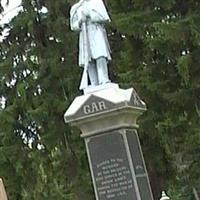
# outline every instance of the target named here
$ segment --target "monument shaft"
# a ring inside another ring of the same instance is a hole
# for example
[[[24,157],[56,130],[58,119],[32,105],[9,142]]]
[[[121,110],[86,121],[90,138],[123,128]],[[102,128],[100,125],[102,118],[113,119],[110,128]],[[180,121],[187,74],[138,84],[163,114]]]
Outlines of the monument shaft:
[[[153,200],[153,198],[147,172],[137,132],[137,125],[136,121],[138,116],[142,114],[146,109],[145,103],[141,101],[134,89],[124,90],[118,88],[115,84],[111,84],[112,87],[107,89],[98,91],[78,97],[72,104],[65,115],[65,121],[77,126],[81,129],[83,137],[85,141],[90,168],[96,197],[96,200]]]

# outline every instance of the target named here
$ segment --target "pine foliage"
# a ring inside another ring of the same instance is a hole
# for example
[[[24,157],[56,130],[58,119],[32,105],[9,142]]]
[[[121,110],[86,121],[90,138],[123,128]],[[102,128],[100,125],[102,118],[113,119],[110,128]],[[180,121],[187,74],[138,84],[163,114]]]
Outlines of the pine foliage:
[[[79,130],[68,127],[63,120],[63,114],[75,97],[80,94],[78,87],[81,73],[77,64],[78,36],[69,30],[69,9],[74,2],[69,0],[50,1],[36,0],[22,0],[23,10],[8,24],[0,29],[9,28],[9,35],[0,45],[0,97],[6,99],[5,107],[0,112],[0,175],[4,180],[10,200],[42,200],[46,199],[73,200],[95,200],[94,196],[84,146]],[[167,189],[173,200],[184,200],[195,199],[194,190],[200,190],[200,122],[200,78],[199,58],[200,52],[200,4],[199,0],[182,1],[178,0],[122,0],[105,1],[112,19],[112,23],[107,25],[108,34],[113,54],[113,60],[110,66],[110,73],[113,82],[119,82],[122,88],[134,87],[147,104],[148,110],[140,119],[140,137],[155,197],[157,200],[161,189]],[[43,12],[45,7],[48,12]]]

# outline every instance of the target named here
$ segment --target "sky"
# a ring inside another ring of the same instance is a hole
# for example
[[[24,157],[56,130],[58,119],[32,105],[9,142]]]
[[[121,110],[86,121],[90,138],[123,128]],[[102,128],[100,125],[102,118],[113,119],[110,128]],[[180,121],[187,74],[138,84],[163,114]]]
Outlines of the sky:
[[[0,26],[5,24],[9,22],[12,18],[18,14],[18,13],[22,8],[21,6],[20,8],[21,2],[21,0],[9,0],[9,5],[6,5],[7,0],[2,0],[2,4],[4,8],[4,12],[1,14],[0,15]],[[0,42],[2,42],[4,38],[5,38],[9,31],[9,29],[4,29],[3,34],[2,32],[2,37],[0,34]]]
[[[8,0],[10,1],[8,6],[6,6],[6,4],[7,0],[2,0],[2,4],[5,10],[4,10],[3,14],[0,15],[0,25],[2,25],[9,22],[14,16],[16,16],[19,11],[20,11],[21,7],[19,7],[21,3],[21,0]],[[0,98],[0,107],[4,107],[5,105],[5,98],[1,97]],[[0,36],[0,43],[6,35],[6,33],[10,30],[6,30],[3,32],[3,36]]]
[[[0,25],[4,24],[8,22],[15,16],[16,16],[19,11],[20,11],[21,7],[19,7],[21,3],[21,0],[9,0],[9,4],[7,7],[6,4],[7,0],[2,0],[2,4],[3,4],[5,10],[1,16],[0,14]]]

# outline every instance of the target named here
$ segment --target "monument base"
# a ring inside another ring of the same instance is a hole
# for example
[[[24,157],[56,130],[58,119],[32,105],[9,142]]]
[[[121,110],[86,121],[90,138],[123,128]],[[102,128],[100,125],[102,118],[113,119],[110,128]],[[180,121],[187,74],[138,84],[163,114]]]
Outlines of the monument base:
[[[65,121],[80,128],[86,145],[90,168],[93,182],[96,198],[98,200],[153,200],[153,198],[147,172],[145,165],[139,140],[137,133],[137,125],[136,120],[146,109],[146,105],[139,97],[133,88],[125,90],[121,89],[115,84],[110,84],[110,87],[105,88],[102,90],[97,90],[76,98],[65,114]]]
[[[111,199],[116,200],[151,200],[153,199],[146,169],[136,129],[126,129],[122,128],[95,136],[85,138],[85,141],[93,180],[93,184],[95,189],[96,199],[103,200]]]

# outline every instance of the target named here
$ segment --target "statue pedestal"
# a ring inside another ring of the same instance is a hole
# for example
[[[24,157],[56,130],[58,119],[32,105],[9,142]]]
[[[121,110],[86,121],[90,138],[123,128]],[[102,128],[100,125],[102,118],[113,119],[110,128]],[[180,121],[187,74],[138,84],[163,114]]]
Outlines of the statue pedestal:
[[[71,105],[65,114],[65,122],[80,128],[82,132],[82,136],[85,141],[89,162],[96,198],[98,200],[153,200],[153,198],[147,172],[137,132],[138,126],[136,122],[137,118],[146,110],[146,105],[139,97],[133,88],[125,90],[119,88],[117,84],[110,84],[110,86],[102,90],[98,90],[93,92],[89,92],[82,96],[76,98]]]

